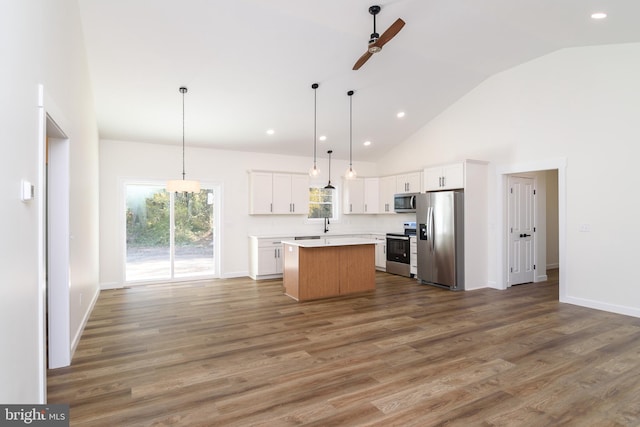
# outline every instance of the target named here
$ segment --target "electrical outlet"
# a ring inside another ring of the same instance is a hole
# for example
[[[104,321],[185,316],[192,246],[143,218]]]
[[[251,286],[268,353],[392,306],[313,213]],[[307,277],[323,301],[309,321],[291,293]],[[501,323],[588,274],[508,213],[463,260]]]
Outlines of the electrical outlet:
[[[582,232],[590,232],[591,230],[591,225],[587,223],[583,223],[579,225],[579,231]]]

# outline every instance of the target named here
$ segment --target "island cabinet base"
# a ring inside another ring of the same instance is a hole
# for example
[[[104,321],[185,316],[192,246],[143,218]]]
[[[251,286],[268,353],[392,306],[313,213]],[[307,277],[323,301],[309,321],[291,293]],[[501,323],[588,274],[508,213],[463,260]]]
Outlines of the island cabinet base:
[[[346,246],[316,247],[311,248],[284,244],[284,280],[285,294],[299,301],[303,301],[347,294],[375,289],[375,249],[373,244]]]

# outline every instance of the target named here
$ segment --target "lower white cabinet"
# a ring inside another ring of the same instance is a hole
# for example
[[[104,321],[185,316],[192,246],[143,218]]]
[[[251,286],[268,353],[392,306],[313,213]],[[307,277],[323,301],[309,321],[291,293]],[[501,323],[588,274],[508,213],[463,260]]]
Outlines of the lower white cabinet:
[[[386,271],[386,235],[375,235],[371,237],[380,243],[376,243],[375,254],[375,264],[377,270]]]
[[[252,236],[250,239],[250,277],[255,280],[263,279],[276,278],[282,277],[283,270],[282,263],[283,259],[282,246],[281,240],[294,239],[291,237],[265,238],[259,238]]]
[[[417,253],[417,237],[415,236],[410,236],[410,273],[412,277],[416,277],[417,273],[417,264],[418,260]]]

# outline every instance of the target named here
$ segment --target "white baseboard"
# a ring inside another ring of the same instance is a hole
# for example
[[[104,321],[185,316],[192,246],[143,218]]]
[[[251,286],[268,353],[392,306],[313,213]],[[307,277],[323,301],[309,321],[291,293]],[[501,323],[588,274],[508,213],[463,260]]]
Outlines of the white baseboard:
[[[539,275],[534,279],[534,283],[546,281],[548,280],[548,276],[545,274],[543,275]]]
[[[89,305],[88,309],[85,313],[82,320],[81,325],[76,332],[73,339],[71,344],[70,355],[70,360],[73,361],[73,356],[80,341],[81,336],[88,321],[97,301],[100,294],[101,289],[97,289],[95,293],[92,298],[91,302]]]
[[[117,282],[111,282],[109,283],[101,283],[100,286],[100,290],[120,289],[124,287],[125,286],[121,283]]]
[[[559,264],[558,263],[554,263],[552,264],[547,264],[546,266],[547,270],[552,269],[557,269],[559,268]]]
[[[249,272],[247,271],[242,271],[240,272],[228,272],[221,275],[221,278],[232,278],[245,277],[249,277]]]
[[[640,318],[640,309],[637,308],[612,304],[604,303],[597,301],[582,298],[572,297],[560,297],[560,302],[567,303],[584,307],[605,311]]]

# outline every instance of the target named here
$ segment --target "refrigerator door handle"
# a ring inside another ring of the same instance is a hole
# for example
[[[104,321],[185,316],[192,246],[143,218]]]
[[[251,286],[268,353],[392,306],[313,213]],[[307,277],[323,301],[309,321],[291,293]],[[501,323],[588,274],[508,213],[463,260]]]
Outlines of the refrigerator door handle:
[[[430,226],[430,235],[432,251],[436,250],[435,249],[434,229],[434,208],[430,206],[430,222],[429,220]]]

